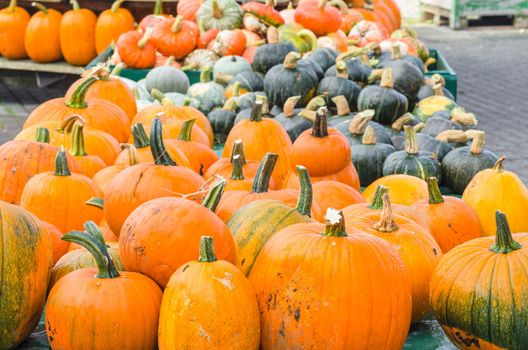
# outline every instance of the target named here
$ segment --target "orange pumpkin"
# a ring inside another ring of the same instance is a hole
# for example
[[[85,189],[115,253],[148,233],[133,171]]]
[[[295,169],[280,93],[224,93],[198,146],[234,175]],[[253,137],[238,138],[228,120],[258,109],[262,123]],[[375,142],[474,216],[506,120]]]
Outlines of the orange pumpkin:
[[[365,203],[365,199],[358,191],[351,187],[340,182],[329,180],[326,180],[313,183],[313,201],[319,205],[314,207],[314,210],[312,210],[314,219],[320,222],[325,222],[325,215],[328,208],[332,208],[340,210],[350,205],[360,203]]]
[[[117,76],[119,72],[123,67],[119,64],[111,74],[106,68],[100,67],[89,73],[97,76],[98,80],[91,85],[88,90],[85,97],[88,99],[95,98],[100,98],[112,102],[121,108],[126,113],[131,121],[137,113],[137,108],[135,98],[133,93],[127,85],[121,80]],[[78,86],[85,80],[82,78],[72,84],[66,93],[65,98],[71,98]]]
[[[99,229],[105,242],[109,243],[115,246],[118,251],[117,243],[116,243],[118,239],[109,228],[103,218],[98,226]],[[69,248],[69,252],[74,250],[83,249],[83,247],[76,243],[70,243]],[[119,271],[125,270],[124,269],[121,264],[121,260],[116,261],[114,257],[114,261],[118,266]],[[93,205],[93,202],[100,199],[91,198],[86,204]],[[52,278],[55,277],[55,265],[52,274]],[[65,271],[61,268],[61,272]],[[48,288],[51,289],[52,285]],[[115,254],[118,256],[120,254]],[[92,259],[94,258],[90,256]]]
[[[130,134],[129,127],[129,120],[125,112],[116,105],[111,102],[98,98],[94,98],[86,99],[86,94],[91,85],[98,79],[92,76],[88,76],[77,88],[72,94],[70,98],[57,98],[49,100],[40,105],[31,112],[24,125],[24,128],[47,121],[57,120],[61,121],[75,114],[79,115],[86,121],[86,125],[106,132],[113,136],[120,142],[125,142]]]
[[[341,214],[335,210],[329,210],[326,225],[318,223],[302,223],[289,226],[275,234],[260,252],[248,278],[256,290],[261,316],[261,350],[312,349],[346,350],[351,349],[402,349],[408,333],[411,315],[411,277],[394,248],[382,239],[363,233],[350,227],[346,232]]]
[[[440,246],[443,252],[446,253],[455,247],[465,242],[481,236],[480,222],[476,213],[466,202],[459,198],[451,196],[442,196],[438,185],[438,181],[436,177],[432,177],[427,180],[429,192],[429,198],[420,200],[410,206],[425,214],[429,221],[431,233]]]
[[[389,189],[389,194],[393,203],[406,205],[410,205],[418,200],[428,198],[428,194],[427,183],[421,179],[413,176],[403,175],[391,175],[380,178],[373,182],[364,190],[363,195],[368,202],[372,202],[377,191],[379,185],[383,185]]]
[[[217,214],[225,223],[234,215],[237,210],[246,205],[257,200],[270,199],[277,200],[289,206],[294,207],[296,206],[299,193],[297,190],[289,189],[269,190],[269,182],[278,157],[277,153],[267,153],[264,157],[254,178],[251,191],[230,191],[226,192],[220,201],[216,211]]]
[[[228,191],[247,191],[247,192],[251,191],[252,185],[254,178],[247,178],[244,176],[243,169],[242,159],[239,154],[232,156],[231,164],[232,166],[232,171],[230,175],[226,180],[227,181],[225,190]]]
[[[24,41],[25,49],[30,59],[34,61],[43,63],[48,62],[52,62],[60,59],[62,55],[60,44],[60,24],[62,17],[61,13],[53,9],[48,9],[43,5],[39,3],[33,2],[32,6],[38,10],[30,19],[25,32]]]
[[[340,29],[347,35],[353,27],[358,23],[364,19],[361,13],[354,8],[349,8],[347,4],[343,1],[339,0],[332,0],[329,5],[335,6],[341,11],[342,17],[342,21]]]
[[[57,153],[55,172],[45,172],[32,177],[27,183],[22,193],[20,205],[33,213],[41,219],[55,226],[62,232],[68,232],[73,230],[82,229],[84,221],[91,220],[100,221],[102,218],[102,211],[98,208],[86,205],[85,202],[93,197],[100,197],[102,193],[93,180],[84,175],[71,173],[67,162],[66,153],[63,148]]]
[[[276,152],[279,158],[275,170],[274,178],[276,186],[282,187],[285,180],[290,172],[290,160],[289,156],[291,145],[291,141],[288,135],[282,126],[274,120],[269,118],[262,118],[261,114],[262,110],[263,102],[258,99],[254,104],[250,119],[243,120],[236,124],[228,135],[222,155],[224,157],[230,157],[234,142],[239,139],[243,142],[245,148],[244,151],[247,159],[254,160],[261,160],[267,152]]]
[[[329,33],[336,32],[341,26],[342,20],[342,16],[340,11],[334,7],[327,4],[327,0],[304,0],[299,3],[295,11],[294,20],[299,24],[308,29],[318,36],[325,35]]]
[[[208,49],[211,50],[220,56],[241,56],[244,52],[246,48],[247,44],[246,36],[243,31],[239,29],[233,30],[225,30],[218,32],[214,39],[208,44]]]
[[[206,49],[211,41],[215,39],[219,32],[219,30],[215,28],[211,28],[207,30],[205,30],[205,28],[203,24],[203,19],[198,22],[198,25],[200,33],[200,34],[198,39],[197,48],[202,49]],[[178,2],[179,5],[182,2]]]
[[[147,30],[144,34],[133,30],[121,34],[116,44],[116,48],[120,58],[124,64],[128,67],[136,69],[143,69],[155,67],[157,61],[156,50],[156,46],[151,40],[151,30]]]
[[[380,25],[374,22],[366,20],[363,20],[355,25],[350,31],[348,37],[350,39],[354,42],[354,44],[360,47],[363,47],[371,43],[378,43],[386,39],[387,39],[388,35],[386,29]]]
[[[76,161],[79,167],[79,172],[91,178],[99,171],[106,167],[104,162],[99,156],[95,155],[90,155],[86,153],[84,138],[83,125],[79,123],[75,123],[73,130],[71,134],[72,139],[71,144],[70,153]]]
[[[166,56],[174,56],[177,60],[185,57],[196,48],[199,33],[196,31],[196,27],[194,23],[184,20],[182,16],[178,16],[175,18],[169,18],[165,19],[153,27],[152,36],[152,40],[162,54]]]
[[[62,240],[63,233],[58,230],[55,226],[44,221],[41,221],[42,226],[47,230],[50,236],[52,245],[53,253],[53,265],[65,254],[67,253],[69,249],[70,243]]]
[[[115,43],[119,38],[121,34],[134,29],[135,25],[135,20],[129,10],[121,7],[124,0],[117,0],[112,4],[111,8],[103,11],[97,19],[95,27],[95,45],[97,54],[101,54],[113,42]]]
[[[348,39],[346,34],[341,30],[332,33],[328,33],[326,36],[318,38],[318,47],[328,47],[333,49],[339,52],[346,52],[348,49]]]
[[[0,11],[0,55],[8,59],[20,59],[26,57],[26,50],[24,44],[24,39],[26,28],[30,19],[28,12],[23,8],[17,6],[17,0],[10,0],[9,5]]]
[[[145,16],[140,22],[137,29],[144,33],[149,29],[147,28],[152,27],[161,22],[166,18],[171,16],[163,13],[163,5],[162,0],[155,0],[154,8],[153,9],[153,13]]]
[[[141,205],[127,218],[119,235],[120,253],[124,265],[127,271],[135,271],[140,272],[154,279],[160,286],[165,287],[171,276],[182,265],[197,258],[200,238],[203,234],[215,238],[217,255],[220,259],[235,263],[235,247],[232,235],[228,228],[213,212],[224,189],[225,181],[218,181],[211,189],[201,205],[187,199],[171,197],[157,198]]]
[[[156,198],[168,196],[181,196],[199,191],[204,182],[203,178],[188,168],[177,165],[166,151],[162,137],[162,128],[160,119],[154,119],[152,124],[150,142],[154,163],[140,163],[127,168],[115,176],[106,188],[104,210],[105,219],[114,234],[119,235],[124,222],[133,210],[143,203]]]
[[[107,164],[113,164],[113,163],[120,151],[120,146],[116,139],[108,133],[85,125],[85,119],[79,115],[74,114],[62,120],[54,120],[32,125],[22,130],[15,138],[15,140],[33,140],[37,129],[44,128],[50,130],[49,143],[56,146],[63,146],[68,149],[71,147],[71,134],[74,124],[79,123],[84,124],[84,135],[86,150],[89,154],[97,155]]]
[[[55,168],[55,159],[59,148],[48,144],[49,138],[49,134],[46,129],[38,129],[37,134],[37,142],[33,141],[10,141],[0,146],[0,200],[14,204],[19,204],[21,195],[24,188],[28,181],[34,176],[40,173],[50,171]],[[75,160],[69,154],[66,155],[69,168],[74,171],[78,171],[78,166]]]
[[[118,272],[111,256],[108,252],[100,232],[94,222],[85,223],[86,233],[74,231],[64,235],[63,239],[83,245],[95,258],[98,268],[87,268],[76,270],[64,276],[53,286],[47,300],[45,320],[48,339],[54,348],[67,349],[107,349],[110,344],[119,344],[119,349],[128,350],[140,348],[147,349],[156,348],[159,311],[163,292],[153,281],[145,276],[134,272]],[[133,320],[129,317],[131,312],[136,315]],[[80,334],[81,329],[89,335]]]
[[[183,1],[178,1],[176,9],[177,14],[182,16],[185,20],[191,21],[195,21],[196,17],[196,13],[200,7],[203,2],[202,0],[181,0]]]
[[[60,40],[62,55],[67,62],[72,65],[85,66],[97,56],[95,45],[95,30],[97,19],[95,13],[88,9],[81,9],[77,0],[69,0],[74,9],[65,12],[61,20],[60,27]]]
[[[412,288],[412,301],[413,305],[412,318],[412,322],[418,322],[430,311],[429,298],[429,284],[431,276],[442,255],[442,251],[438,244],[425,228],[410,220],[402,216],[392,214],[392,210],[388,194],[383,194],[383,207],[382,211],[373,211],[369,214],[361,216],[349,216],[344,212],[344,216],[347,227],[353,227],[358,230],[369,233],[386,240],[393,245],[402,258],[411,276]]]
[[[260,342],[260,328],[259,311],[254,291],[248,280],[238,268],[230,263],[216,258],[213,237],[201,236],[200,241],[199,260],[191,261],[180,267],[172,276],[164,292],[160,315],[159,345],[161,349],[187,349],[191,348],[243,350],[258,350]],[[226,279],[226,283],[217,283],[221,279]],[[201,327],[192,327],[198,323]],[[211,296],[204,299],[204,295]]]

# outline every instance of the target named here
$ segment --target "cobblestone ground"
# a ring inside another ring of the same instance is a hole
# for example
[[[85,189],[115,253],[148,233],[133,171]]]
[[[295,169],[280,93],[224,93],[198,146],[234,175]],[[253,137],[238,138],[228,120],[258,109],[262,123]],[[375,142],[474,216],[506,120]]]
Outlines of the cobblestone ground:
[[[444,27],[417,27],[420,36],[428,46],[441,51],[458,76],[458,104],[476,115],[480,123],[479,127],[486,132],[486,147],[500,155],[505,155],[508,159],[504,165],[508,170],[515,171],[525,183],[528,183],[528,154],[524,148],[528,140],[528,70],[526,66],[528,59],[528,32],[502,29],[498,27],[465,31],[453,31]]]

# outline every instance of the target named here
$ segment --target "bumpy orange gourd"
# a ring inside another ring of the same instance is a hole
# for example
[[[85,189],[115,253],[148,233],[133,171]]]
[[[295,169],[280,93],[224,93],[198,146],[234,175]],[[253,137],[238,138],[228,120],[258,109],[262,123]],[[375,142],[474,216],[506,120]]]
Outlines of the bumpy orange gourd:
[[[5,8],[0,10],[0,55],[8,59],[20,59],[26,57],[26,52],[24,44],[24,39],[26,28],[30,19],[28,12],[23,8],[17,6],[17,0],[10,0],[9,5]]]
[[[157,331],[162,292],[155,282],[143,275],[132,272],[118,272],[112,258],[108,252],[100,232],[94,222],[87,222],[85,226],[86,232],[73,231],[63,236],[64,239],[81,244],[94,256],[98,268],[87,268],[74,271],[61,278],[52,288],[47,300],[45,320],[48,339],[53,349],[85,349],[102,350],[114,345],[123,350],[142,349],[154,349],[157,345]],[[135,315],[132,319],[131,314]]]
[[[235,245],[231,233],[227,227],[213,212],[224,189],[225,181],[219,181],[213,185],[201,205],[188,199],[169,197],[154,199],[138,207],[126,220],[119,236],[120,252],[123,263],[127,270],[140,272],[154,279],[160,286],[165,287],[173,273],[184,264],[197,258],[200,236],[204,234],[214,237],[217,247],[217,255],[224,260],[235,263]]]
[[[238,268],[229,262],[216,259],[213,237],[204,236],[200,237],[200,247],[198,260],[188,262],[179,268],[172,276],[164,292],[160,315],[159,346],[161,350],[167,349],[182,350],[191,348],[200,349],[258,350],[260,342],[260,326],[259,311],[254,291],[250,283]]]
[[[325,222],[325,215],[328,208],[332,208],[340,210],[350,205],[360,203],[365,203],[364,197],[355,189],[345,184],[335,181],[329,180],[326,180],[313,183],[313,201],[319,205],[314,207],[313,214],[313,218],[319,222]]]
[[[0,240],[0,284],[1,288],[0,309],[0,349],[14,349],[30,334],[37,325],[45,303],[47,285],[50,275],[53,257],[52,242],[46,229],[36,217],[23,208],[0,201],[0,215],[1,219]]]
[[[95,13],[88,9],[80,8],[77,0],[70,0],[73,9],[65,12],[61,20],[60,27],[60,40],[62,55],[67,62],[72,65],[85,66],[97,56],[95,45],[95,28],[97,20]]]
[[[144,34],[134,30],[121,34],[116,44],[116,48],[123,63],[128,67],[136,69],[145,69],[154,67],[157,59],[156,54],[156,46],[151,40],[151,31],[149,28]]]
[[[428,198],[428,194],[427,183],[423,180],[414,176],[404,175],[389,175],[378,179],[372,183],[364,190],[363,195],[369,203],[372,201],[379,185],[383,185],[389,189],[389,194],[391,198],[391,202],[399,204],[410,205],[418,200]]]
[[[152,39],[159,51],[166,56],[172,56],[178,59],[184,58],[195,49],[199,34],[198,29],[195,23],[186,20],[181,16],[176,16],[178,17],[165,19],[153,27],[152,35]]]
[[[386,193],[383,197],[383,208],[382,212],[374,211],[363,216],[345,216],[346,225],[355,229],[375,235],[386,240],[393,245],[402,258],[411,276],[412,288],[412,302],[413,306],[412,317],[412,322],[419,322],[430,310],[428,294],[429,290],[429,282],[432,274],[442,255],[441,249],[434,239],[425,228],[402,216],[394,215],[392,213],[389,197]]]
[[[410,206],[425,214],[428,219],[431,233],[440,246],[443,252],[446,253],[462,243],[481,236],[480,222],[476,213],[466,202],[459,198],[451,196],[442,196],[438,185],[438,181],[436,177],[432,177],[428,179],[429,198],[420,200]]]
[[[99,222],[102,218],[102,211],[98,208],[86,205],[85,202],[93,197],[101,197],[102,193],[93,180],[84,175],[70,172],[68,165],[65,151],[62,148],[57,154],[54,172],[47,172],[39,174],[30,179],[25,186],[21,196],[20,205],[30,211],[42,220],[54,225],[62,232],[67,232],[74,230],[82,229],[83,223],[90,219]]]
[[[178,1],[177,6],[177,14],[183,16],[184,20],[195,21],[196,16],[196,13],[200,7],[203,2],[202,0],[181,0],[183,1]]]
[[[328,0],[303,0],[298,5],[295,11],[295,21],[319,36],[325,35],[329,33],[336,32],[340,28],[342,21],[342,16],[340,11],[334,7],[327,4]]]
[[[359,232],[353,228],[345,229],[341,214],[335,210],[330,210],[327,224],[309,223],[292,225],[280,231],[268,241],[258,256],[249,277],[256,291],[261,315],[261,350],[310,349],[330,349],[337,350],[360,349],[401,349],[407,336],[411,315],[411,293],[410,276],[397,252],[390,244],[379,238]]]
[[[103,11],[97,19],[95,30],[95,45],[97,54],[101,54],[113,42],[115,43],[119,38],[121,34],[134,29],[135,25],[135,20],[129,10],[121,7],[124,0],[117,0],[112,4],[111,8]]]
[[[484,170],[476,174],[466,188],[463,194],[462,199],[472,207],[476,212],[480,221],[483,235],[493,235],[495,232],[495,225],[493,219],[493,215],[496,210],[503,212],[508,218],[509,224],[512,232],[528,232],[528,216],[526,212],[528,205],[528,190],[515,173],[503,170],[503,162],[506,157],[501,157],[496,163],[493,168]]]
[[[32,6],[39,9],[31,18],[27,26],[24,41],[25,48],[30,59],[34,61],[44,63],[59,60],[62,56],[60,44],[60,23],[62,18],[62,14],[56,10],[52,9],[48,9],[43,5],[39,3],[33,2]]]

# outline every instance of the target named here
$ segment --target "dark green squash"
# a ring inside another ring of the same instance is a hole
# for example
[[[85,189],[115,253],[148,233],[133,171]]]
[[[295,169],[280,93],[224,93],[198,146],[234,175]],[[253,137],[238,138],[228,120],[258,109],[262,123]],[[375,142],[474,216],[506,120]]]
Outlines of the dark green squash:
[[[397,151],[388,156],[383,165],[383,175],[386,176],[396,174],[403,174],[417,177],[423,179],[424,181],[428,178],[434,176],[440,180],[441,176],[441,166],[435,155],[429,152],[419,151],[416,139],[416,131],[412,126],[404,125],[404,131],[406,138],[406,146],[404,151]]]
[[[390,136],[382,125],[371,121],[374,114],[374,110],[367,110],[358,113],[353,117],[342,122],[335,125],[335,129],[345,135],[351,145],[357,144],[361,144],[362,138],[367,126],[372,126],[376,132],[377,136],[377,142],[391,144]]]
[[[211,124],[214,134],[214,139],[215,143],[219,144],[223,144],[226,140],[229,133],[233,127],[235,123],[235,119],[237,114],[236,110],[237,108],[236,103],[234,98],[227,100],[223,107],[219,109],[216,109],[207,114],[207,118]]]
[[[476,173],[482,170],[492,168],[499,157],[493,152],[483,149],[485,133],[481,131],[474,131],[472,138],[472,145],[455,149],[445,156],[442,163],[442,173],[444,186],[449,187],[455,194],[462,194],[469,183]]]
[[[286,102],[283,108],[283,112],[279,114],[275,117],[275,120],[280,123],[288,134],[288,135],[293,143],[301,133],[306,130],[312,128],[312,122],[301,114],[304,109],[296,108],[294,107],[300,98],[300,96],[295,96],[289,98]]]
[[[358,113],[351,113],[350,107],[347,100],[344,95],[341,95],[333,97],[332,101],[335,106],[335,115],[327,119],[327,125],[333,127],[345,121],[349,121]],[[325,101],[326,103],[326,98]]]
[[[392,68],[389,68],[385,70],[384,69],[380,86],[372,85],[364,88],[359,95],[358,100],[358,110],[361,111],[368,109],[374,109],[375,113],[374,120],[384,125],[390,125],[407,111],[408,107],[408,102],[406,97],[402,94],[394,89],[393,72]]]
[[[448,153],[453,150],[453,146],[449,143],[459,139],[460,142],[467,141],[467,136],[460,130],[461,135],[453,135],[435,139],[429,135],[420,132],[416,134],[416,140],[418,148],[421,151],[428,152],[434,154],[439,161],[441,162]],[[406,143],[406,137],[402,135],[392,136],[392,141],[395,148],[400,151],[405,149]],[[421,130],[423,123],[414,126],[414,131]],[[464,140],[460,140],[460,136],[462,136]]]
[[[290,52],[286,57],[283,64],[277,65],[270,69],[267,73],[264,79],[264,89],[271,105],[277,105],[282,106],[290,96],[303,96],[299,102],[301,106],[305,106],[315,93],[318,79],[313,70],[304,66],[298,66],[297,63],[302,56],[296,52]]]
[[[291,42],[279,42],[278,32],[276,27],[270,26],[267,31],[267,44],[261,46],[256,49],[252,65],[255,71],[265,74],[274,66],[283,63],[284,60],[289,52],[298,51]]]
[[[244,94],[243,95],[239,97],[238,106],[239,111],[240,110],[251,109],[256,100],[257,96],[266,96],[266,94],[262,91],[255,91],[257,92],[252,92]]]
[[[432,136],[435,137],[441,133],[448,130],[466,130],[475,126],[479,123],[478,122],[474,114],[470,113],[466,113],[463,109],[459,108],[454,108],[450,113],[451,118],[447,119],[442,115],[438,112],[432,115],[438,115],[430,118],[425,122],[425,126],[423,132]]]
[[[383,165],[385,160],[391,153],[395,152],[395,148],[392,145],[384,143],[377,143],[376,138],[376,132],[373,127],[369,126],[368,125],[363,135],[361,144],[357,144],[351,145],[352,161],[358,173],[361,187],[366,187],[379,178],[383,176]]]
[[[368,84],[368,79],[373,69],[370,66],[363,64],[359,58],[355,58],[351,59],[340,59],[346,64],[348,73],[348,79],[360,85]],[[337,63],[327,69],[325,73],[325,77],[332,76],[336,76],[338,72]]]
[[[272,115],[269,106],[269,101],[267,97],[265,96],[258,95],[255,97],[255,101],[261,101],[262,103],[261,117],[264,118],[274,118],[275,116],[276,115]],[[250,119],[253,110],[253,106],[252,108],[244,109],[239,111],[236,116],[235,123],[236,124],[243,120],[248,119]]]
[[[335,106],[333,98],[341,95],[346,97],[350,109],[353,111],[357,111],[357,102],[361,89],[358,84],[348,79],[348,69],[346,63],[340,60],[336,65],[337,72],[335,76],[325,76],[319,83],[316,94],[325,96],[327,105],[331,108]]]
[[[395,43],[392,47],[391,54],[390,56],[386,56],[381,60],[377,66],[377,68],[384,69],[389,62],[392,62],[397,60],[401,60],[412,64],[422,72],[422,74],[425,73],[425,66],[423,62],[419,57],[410,55],[403,55],[399,45]]]
[[[324,72],[330,67],[335,64],[335,61],[338,55],[336,51],[330,48],[322,47],[311,52],[307,58],[307,59],[311,60],[316,63],[321,67]]]
[[[406,125],[410,125],[412,126],[417,124],[418,122],[417,120],[411,113],[407,112],[397,119],[389,126],[384,126],[391,137],[396,137],[402,135],[403,131],[403,126]]]
[[[226,92],[228,91],[231,93],[232,88],[235,83],[239,83],[240,94],[242,95],[248,92],[254,92],[263,90],[263,75],[259,73],[251,71],[245,71],[239,73],[231,80],[226,88]],[[225,95],[228,97],[230,95]]]

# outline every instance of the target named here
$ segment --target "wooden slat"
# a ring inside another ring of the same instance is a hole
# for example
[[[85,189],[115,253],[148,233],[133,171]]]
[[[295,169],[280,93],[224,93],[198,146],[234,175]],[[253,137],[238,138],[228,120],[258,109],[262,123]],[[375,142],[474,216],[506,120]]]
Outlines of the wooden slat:
[[[83,72],[82,67],[78,67],[72,66],[65,62],[43,63],[37,63],[30,60],[8,60],[4,58],[0,58],[0,69],[17,70],[31,71],[38,72],[44,72],[79,75]]]

